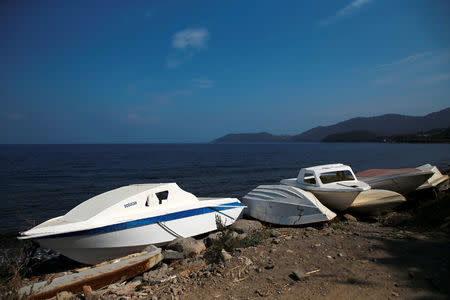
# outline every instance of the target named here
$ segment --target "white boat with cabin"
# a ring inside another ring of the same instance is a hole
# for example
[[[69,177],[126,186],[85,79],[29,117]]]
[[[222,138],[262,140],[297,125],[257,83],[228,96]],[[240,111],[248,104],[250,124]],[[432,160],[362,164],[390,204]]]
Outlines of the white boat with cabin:
[[[327,222],[336,217],[336,214],[321,204],[315,196],[311,193],[303,190],[296,187],[284,185],[260,185],[242,198],[242,201],[246,206],[243,213],[256,219],[273,224],[284,225],[303,225],[317,223]]]
[[[93,197],[80,204],[64,215],[49,220],[31,229],[20,234],[19,239],[30,239],[36,241],[43,247],[50,248],[76,261],[88,264],[94,264],[107,260],[142,251],[147,246],[151,244],[159,246],[169,242],[178,237],[190,237],[216,230],[216,217],[220,217],[224,225],[230,225],[239,218],[245,206],[235,198],[199,198],[183,190],[175,183],[159,183],[155,184],[138,184],[121,187]]]
[[[282,184],[297,187],[306,191],[313,193],[321,203],[332,210],[343,211],[350,207],[357,196],[362,192],[370,189],[371,188],[367,183],[357,180],[352,170],[349,166],[339,163],[335,164],[321,165],[301,169],[297,178],[284,179],[279,182]]]

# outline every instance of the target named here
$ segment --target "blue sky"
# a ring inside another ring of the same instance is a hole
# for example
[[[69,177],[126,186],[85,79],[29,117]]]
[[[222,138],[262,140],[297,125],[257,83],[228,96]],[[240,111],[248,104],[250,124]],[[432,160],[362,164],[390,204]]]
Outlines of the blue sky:
[[[110,1],[2,1],[0,5],[0,102],[0,143],[108,143],[207,142],[228,133],[267,131],[276,134],[295,134],[319,125],[329,125],[355,116],[372,116],[387,113],[422,115],[450,106],[450,5],[448,1],[381,0],[287,1]]]

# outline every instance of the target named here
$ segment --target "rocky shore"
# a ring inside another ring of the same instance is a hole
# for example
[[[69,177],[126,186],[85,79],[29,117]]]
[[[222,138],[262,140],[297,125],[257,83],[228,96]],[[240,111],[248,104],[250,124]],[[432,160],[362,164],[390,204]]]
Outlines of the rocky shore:
[[[218,232],[196,239],[191,238],[175,240],[164,249],[165,260],[151,270],[128,281],[118,282],[96,291],[85,290],[82,294],[75,295],[67,292],[59,293],[54,299],[205,299],[253,299],[257,298],[278,299],[324,299],[355,299],[359,298],[380,299],[396,299],[425,298],[448,299],[450,292],[450,216],[448,210],[450,198],[448,192],[435,199],[429,198],[426,205],[423,200],[410,202],[398,211],[375,217],[364,217],[345,214],[338,217],[330,223],[305,228],[293,227],[274,227],[252,220],[239,220],[229,228],[221,228]],[[49,274],[22,280],[21,284],[48,278],[53,275]],[[433,221],[423,219],[427,208],[429,214],[436,209]]]

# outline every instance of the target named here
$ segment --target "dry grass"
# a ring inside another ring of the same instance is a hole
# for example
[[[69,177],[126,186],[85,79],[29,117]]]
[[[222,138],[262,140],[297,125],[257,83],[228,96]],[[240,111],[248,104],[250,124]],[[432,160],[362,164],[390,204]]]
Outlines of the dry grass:
[[[31,259],[36,249],[35,245],[28,241],[26,242],[21,242],[21,248],[10,249],[10,251],[4,251],[3,258],[3,263],[1,267],[0,288],[0,299],[13,300],[20,299],[18,292],[22,285],[23,277],[31,272]]]
[[[218,239],[214,240],[210,248],[209,247],[205,254],[205,259],[210,263],[218,263],[221,258],[221,254],[222,250],[230,252],[237,248],[245,248],[258,245],[261,241],[269,236],[268,230],[261,230],[250,233],[244,238],[235,237],[234,232],[230,228],[225,226],[221,220],[220,217],[216,217],[216,222],[218,233]]]

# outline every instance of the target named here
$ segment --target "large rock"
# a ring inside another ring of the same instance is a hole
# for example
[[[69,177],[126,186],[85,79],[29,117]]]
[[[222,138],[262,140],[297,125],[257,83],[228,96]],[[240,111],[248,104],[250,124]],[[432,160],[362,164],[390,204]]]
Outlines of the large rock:
[[[189,238],[178,238],[172,241],[167,247],[167,249],[170,249],[175,251],[182,252],[185,256],[186,257],[193,257],[199,254],[206,249],[205,245],[202,241],[198,240],[196,240],[191,237],[187,237]]]
[[[262,229],[262,225],[259,221],[251,220],[247,220],[241,219],[236,221],[229,227],[236,232],[241,234],[244,233],[248,233]]]
[[[162,264],[161,267],[155,270],[152,270],[143,274],[143,280],[149,283],[153,283],[158,281],[166,277],[167,276],[168,268],[167,264]]]

